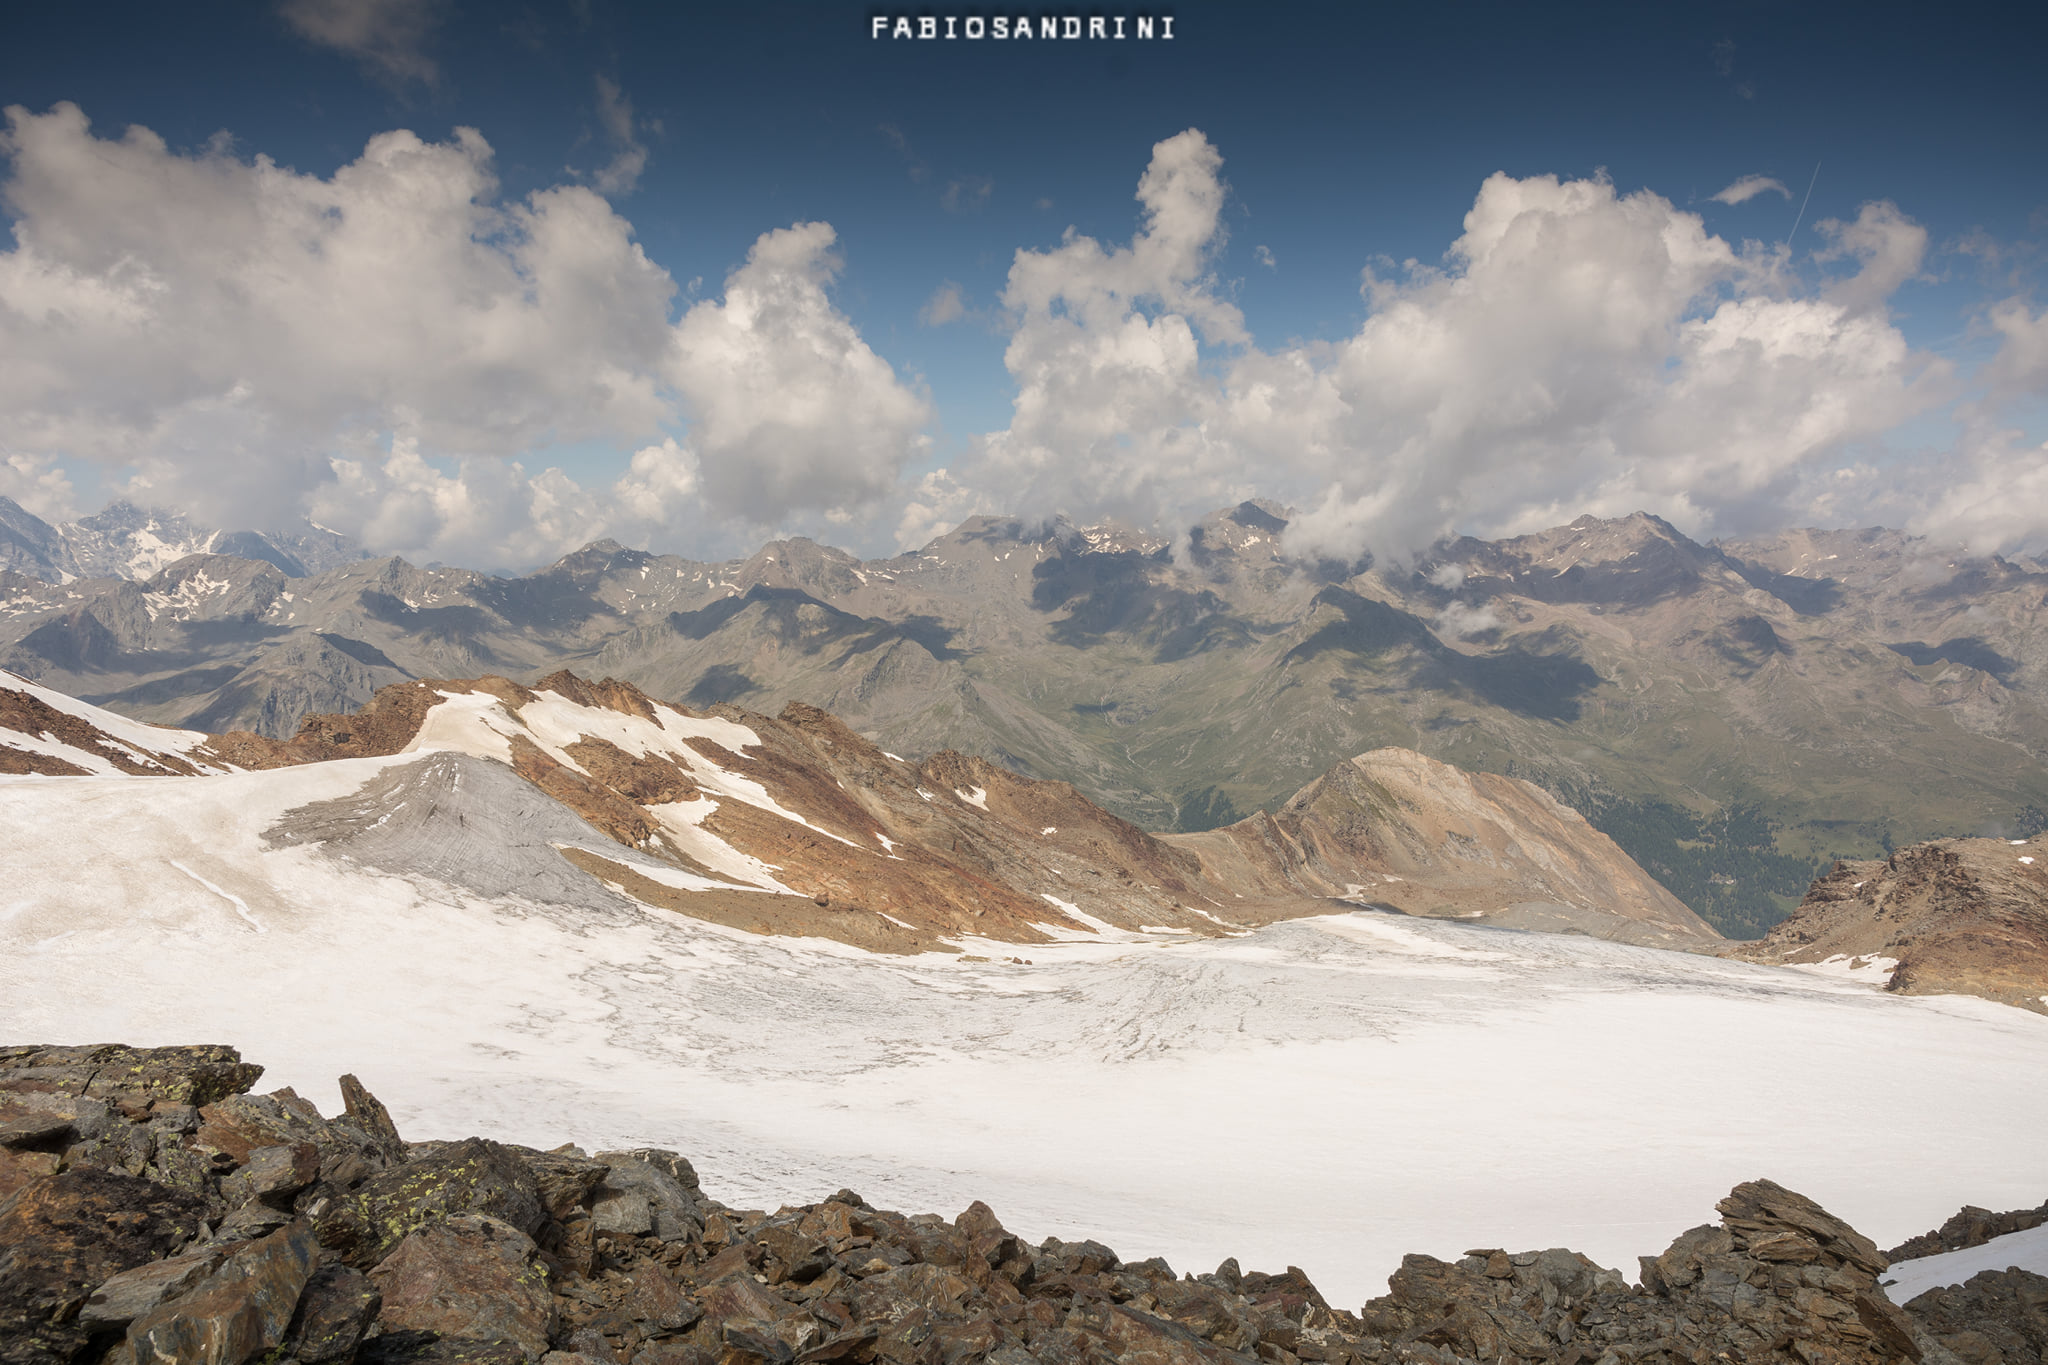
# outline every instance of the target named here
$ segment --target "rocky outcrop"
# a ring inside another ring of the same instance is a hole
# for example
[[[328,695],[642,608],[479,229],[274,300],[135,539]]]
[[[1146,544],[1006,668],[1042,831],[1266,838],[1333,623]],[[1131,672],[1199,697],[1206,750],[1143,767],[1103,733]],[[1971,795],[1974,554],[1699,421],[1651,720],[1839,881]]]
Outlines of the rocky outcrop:
[[[1199,856],[1211,882],[1239,889],[1343,898],[1426,916],[1516,928],[1579,933],[1656,946],[1690,948],[1719,941],[1719,935],[1575,811],[1531,783],[1486,773],[1470,773],[1408,749],[1374,749],[1337,765],[1273,812],[1202,834],[1168,836],[1170,842]]]
[[[1383,1295],[1354,1312],[1330,1304],[1301,1270],[1247,1274],[1231,1259],[1210,1273],[1180,1275],[1158,1258],[1129,1264],[1099,1241],[1025,1243],[979,1201],[952,1219],[877,1210],[851,1191],[772,1213],[731,1209],[704,1195],[687,1160],[666,1150],[544,1152],[478,1139],[406,1145],[367,1090],[350,1078],[349,1113],[329,1119],[291,1092],[217,1094],[228,1049],[11,1049],[0,1051],[0,1097],[50,1096],[51,1055],[98,1054],[146,1083],[107,1090],[103,1118],[148,1140],[107,1142],[52,1132],[40,1139],[57,1164],[0,1202],[0,1362],[10,1365],[485,1363],[514,1365],[1188,1365],[1579,1362],[2039,1362],[2048,1324],[2048,1280],[2022,1272],[1987,1274],[1896,1307],[1877,1284],[1885,1255],[1810,1200],[1765,1180],[1741,1184],[1719,1205],[1720,1225],[1695,1228],[1642,1264],[1639,1286],[1571,1251],[1473,1250],[1454,1262],[1409,1255]],[[112,1157],[146,1151],[137,1173],[108,1167]],[[255,1068],[224,1073],[245,1088]]]
[[[1996,1238],[2041,1226],[2048,1221],[2048,1201],[2038,1208],[1995,1213],[1973,1206],[1965,1206],[1936,1229],[1909,1239],[1885,1253],[1894,1261],[1913,1259],[1980,1246]]]
[[[2048,1014],[2048,836],[2029,840],[1942,839],[1898,850],[1884,860],[1841,862],[1814,883],[1798,909],[1760,941],[1733,946],[1728,955],[1752,961],[1857,970],[1902,994],[1970,994]]]

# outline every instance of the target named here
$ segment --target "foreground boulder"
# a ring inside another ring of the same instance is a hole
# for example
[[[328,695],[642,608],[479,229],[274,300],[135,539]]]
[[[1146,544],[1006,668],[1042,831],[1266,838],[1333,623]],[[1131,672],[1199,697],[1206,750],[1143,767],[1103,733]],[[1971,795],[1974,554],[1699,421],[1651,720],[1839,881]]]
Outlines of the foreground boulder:
[[[1159,1258],[1129,1264],[1096,1240],[1023,1242],[979,1201],[953,1219],[876,1210],[853,1191],[772,1213],[731,1209],[704,1195],[686,1159],[663,1149],[541,1152],[482,1139],[410,1145],[360,1081],[346,1081],[346,1113],[329,1119],[292,1092],[218,1094],[218,1077],[246,1086],[257,1074],[226,1049],[115,1050],[127,1080],[92,1110],[98,1071],[52,1084],[51,1053],[104,1050],[9,1049],[0,1064],[0,1105],[63,1119],[15,1129],[51,1166],[0,1201],[0,1365],[537,1365],[1300,1365],[1708,1362],[2038,1365],[2048,1344],[2048,1279],[2022,1271],[1992,1272],[1897,1307],[1879,1285],[1885,1253],[1809,1199],[1766,1180],[1743,1183],[1718,1205],[1721,1222],[1691,1229],[1641,1265],[1639,1286],[1571,1251],[1475,1250],[1452,1262],[1411,1254],[1378,1297],[1354,1313],[1330,1304],[1301,1270],[1247,1274],[1232,1260],[1208,1274],[1180,1275]]]

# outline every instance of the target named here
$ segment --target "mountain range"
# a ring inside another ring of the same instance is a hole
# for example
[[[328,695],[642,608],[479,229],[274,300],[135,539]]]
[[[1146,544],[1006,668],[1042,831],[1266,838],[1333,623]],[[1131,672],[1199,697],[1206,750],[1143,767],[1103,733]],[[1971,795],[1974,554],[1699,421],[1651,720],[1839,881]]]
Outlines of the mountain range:
[[[289,576],[301,577],[369,556],[345,536],[307,521],[294,531],[223,531],[201,527],[175,509],[141,507],[119,499],[97,513],[72,522],[48,523],[5,496],[0,496],[0,569],[56,583],[85,578],[145,579],[193,553],[235,556],[272,564]]]
[[[0,577],[0,666],[126,715],[160,723],[290,738],[308,714],[351,712],[393,682],[494,674],[529,683],[563,668],[630,681],[650,696],[774,713],[793,700],[828,710],[882,748],[920,758],[951,748],[1040,780],[1063,780],[1115,816],[1152,830],[1210,830],[1280,806],[1342,756],[1401,747],[1474,771],[1529,779],[1581,813],[1722,933],[1753,937],[1784,916],[1828,863],[1943,835],[2029,836],[2044,827],[2048,572],[2033,561],[1964,557],[1893,530],[1803,531],[1703,546],[1650,514],[1574,524],[1508,540],[1450,540],[1408,565],[1305,560],[1286,549],[1287,509],[1251,502],[1207,517],[1179,544],[1125,530],[976,518],[918,551],[869,562],[805,540],[774,541],[743,560],[705,563],[598,542],[522,578],[383,559],[352,561],[295,576],[272,557],[195,553],[138,578]]]

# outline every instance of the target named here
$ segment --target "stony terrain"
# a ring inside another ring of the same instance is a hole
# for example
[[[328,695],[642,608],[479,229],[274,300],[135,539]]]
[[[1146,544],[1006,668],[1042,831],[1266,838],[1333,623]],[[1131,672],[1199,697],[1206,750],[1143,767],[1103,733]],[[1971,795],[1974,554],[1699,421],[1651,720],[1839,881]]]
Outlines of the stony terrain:
[[[1883,860],[1840,862],[1814,884],[1792,916],[1761,940],[1729,948],[1730,954],[1758,962],[1837,965],[1862,970],[1891,990],[1908,994],[1966,993],[2048,1014],[2048,836],[2029,840],[1945,839],[1903,848]]]
[[[543,1152],[485,1139],[408,1144],[371,1092],[345,1076],[345,1113],[327,1118],[290,1090],[251,1095],[260,1070],[224,1047],[0,1047],[0,1363],[175,1361],[191,1365],[438,1362],[569,1365],[796,1365],[797,1361],[939,1365],[1119,1362],[1142,1365],[1548,1361],[2037,1362],[2048,1345],[2048,1280],[2024,1271],[1991,1273],[1895,1307],[1876,1282],[1888,1261],[1869,1241],[1800,1195],[1759,1179],[1720,1201],[1721,1224],[1697,1227],[1640,1264],[1640,1286],[1570,1251],[1471,1250],[1453,1262],[1411,1254],[1380,1296],[1354,1312],[1328,1302],[1299,1270],[1250,1274],[1228,1259],[1212,1273],[1181,1274],[1157,1259],[1126,1265],[1100,1241],[1024,1243],[979,1201],[951,1219],[876,1210],[851,1191],[772,1213],[729,1208],[705,1193],[684,1156],[648,1148],[589,1155],[571,1146]]]
[[[1718,937],[1571,810],[1525,782],[1478,777],[1404,751],[1383,751],[1340,765],[1272,817],[1261,814],[1212,835],[1157,838],[1094,805],[1068,784],[1029,779],[981,759],[943,750],[917,764],[885,752],[825,712],[794,702],[773,718],[724,703],[702,710],[653,700],[628,683],[587,681],[565,671],[526,687],[501,677],[394,684],[354,715],[310,715],[288,743],[244,731],[211,737],[144,726],[0,674],[0,770],[48,773],[190,774],[444,752],[383,771],[350,797],[296,810],[266,837],[276,847],[307,845],[400,875],[429,874],[490,897],[543,885],[566,904],[614,894],[756,932],[820,936],[879,951],[943,949],[963,935],[1020,943],[1099,932],[1219,935],[1285,917],[1328,912],[1330,897],[1349,897],[1417,913],[1679,946]],[[148,760],[138,745],[156,735],[170,752]]]
[[[868,562],[803,540],[771,543],[745,559],[709,564],[600,542],[520,579],[383,560],[292,568],[278,555],[205,553],[121,576],[57,583],[0,569],[0,666],[144,720],[289,738],[306,714],[354,712],[381,687],[414,678],[504,675],[528,684],[561,668],[627,679],[653,695],[777,712],[791,700],[825,708],[883,747],[915,759],[952,748],[1034,777],[1066,780],[1102,807],[1150,829],[1206,830],[1279,805],[1341,756],[1395,745],[1476,770],[1533,778],[1585,813],[1680,898],[1724,931],[1753,937],[1795,903],[1819,862],[1948,833],[2033,833],[2047,807],[2048,574],[2032,563],[1969,559],[1893,531],[1796,532],[1751,543],[1700,546],[1653,516],[1593,519],[1506,541],[1451,541],[1412,566],[1308,562],[1287,551],[1285,509],[1250,502],[1205,519],[1181,546],[1125,531],[975,519],[916,552]]]

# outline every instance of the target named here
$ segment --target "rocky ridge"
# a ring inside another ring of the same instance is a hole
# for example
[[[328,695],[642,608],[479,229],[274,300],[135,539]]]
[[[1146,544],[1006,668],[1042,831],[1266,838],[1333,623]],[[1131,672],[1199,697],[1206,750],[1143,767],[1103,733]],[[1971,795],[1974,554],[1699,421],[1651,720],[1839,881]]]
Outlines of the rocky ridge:
[[[1473,1250],[1452,1262],[1411,1254],[1378,1297],[1354,1312],[1329,1304],[1301,1270],[1250,1274],[1228,1259],[1212,1273],[1178,1275],[1160,1259],[1127,1264],[1099,1241],[1026,1243],[978,1201],[952,1219],[877,1210],[851,1191],[772,1212],[730,1209],[704,1192],[683,1155],[649,1148],[589,1155],[569,1145],[545,1152],[487,1140],[408,1143],[362,1083],[343,1077],[344,1113],[327,1118],[290,1090],[249,1094],[261,1070],[224,1047],[103,1047],[0,1047],[0,1363],[141,1362],[545,1365],[975,1365],[1224,1365],[1393,1362],[1870,1362],[2039,1361],[2048,1342],[2048,1280],[2022,1271],[1995,1273],[1894,1306],[1877,1282],[1888,1261],[1870,1242],[1808,1200],[1764,1179],[1740,1185],[1718,1205],[1722,1223],[1695,1228],[1640,1265],[1640,1287],[1570,1251]]]
[[[2048,835],[2027,840],[1943,839],[1899,849],[1883,860],[1840,861],[1813,885],[1793,915],[1760,940],[1730,947],[1729,955],[1756,962],[1816,966],[1858,973],[1896,992],[1911,994],[1967,993],[2048,1014]]]
[[[1994,1239],[2048,1224],[2048,1201],[2039,1207],[1995,1213],[1975,1206],[1965,1206],[1936,1229],[1909,1239],[1885,1253],[1889,1259],[1896,1262],[1981,1246]]]
[[[1278,918],[1328,912],[1335,897],[1401,911],[1680,947],[1718,937],[1571,810],[1528,783],[1489,775],[1474,777],[1407,751],[1380,751],[1339,765],[1272,816],[1261,814],[1209,835],[1155,837],[1103,810],[1066,783],[1028,779],[980,758],[944,750],[916,764],[885,752],[824,711],[794,702],[773,718],[721,703],[702,710],[651,699],[631,685],[558,673],[527,687],[501,677],[394,684],[354,715],[311,715],[290,742],[241,731],[212,737],[172,731],[188,759],[118,769],[128,773],[268,768],[443,751],[460,757],[381,772],[353,798],[293,812],[269,838],[273,846],[311,843],[402,875],[423,871],[486,895],[564,882],[549,845],[596,883],[641,902],[759,932],[822,935],[874,950],[923,951],[969,936],[1017,944],[1087,933],[1219,935]],[[0,764],[52,774],[84,770],[54,756],[46,711],[80,732],[67,752],[77,760],[95,716],[132,738],[146,728],[24,682],[0,679],[0,705],[25,712],[17,725],[0,708]],[[477,762],[509,768],[551,803],[543,810],[486,775],[461,785]],[[530,849],[520,877],[508,878],[505,849]]]

